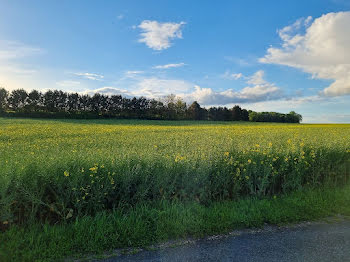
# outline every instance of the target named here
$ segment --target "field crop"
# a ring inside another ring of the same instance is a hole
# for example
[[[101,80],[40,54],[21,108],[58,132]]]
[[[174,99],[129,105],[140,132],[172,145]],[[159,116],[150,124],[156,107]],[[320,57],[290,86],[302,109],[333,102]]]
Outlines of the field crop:
[[[129,207],[139,203],[162,200],[173,201],[194,201],[205,206],[216,200],[233,200],[248,196],[260,197],[271,196],[298,190],[306,186],[317,186],[327,182],[342,184],[347,181],[350,152],[350,125],[261,124],[222,122],[196,122],[101,120],[44,120],[8,119],[2,118],[0,122],[0,219],[2,228],[6,229],[12,224],[22,224],[35,221],[54,223],[65,221],[106,210]]]

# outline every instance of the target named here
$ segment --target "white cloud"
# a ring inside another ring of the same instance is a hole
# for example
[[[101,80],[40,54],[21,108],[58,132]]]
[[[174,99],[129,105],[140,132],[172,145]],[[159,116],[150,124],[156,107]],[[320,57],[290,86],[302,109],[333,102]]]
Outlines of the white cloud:
[[[80,76],[87,79],[92,80],[99,81],[103,79],[105,77],[102,75],[91,73],[74,73],[74,75]]]
[[[8,73],[21,74],[19,75],[28,74],[33,74],[37,72],[36,70],[32,69],[28,69],[21,66],[12,64],[13,65],[3,65],[5,66],[0,65],[0,71]]]
[[[350,123],[350,115],[348,114],[323,114],[319,115],[318,114],[314,115],[307,115],[303,116],[303,122],[306,123]]]
[[[256,85],[263,85],[268,83],[267,81],[263,79],[264,75],[264,71],[260,70],[258,71],[253,75],[249,77],[248,78],[248,79],[247,83],[249,84]]]
[[[17,89],[22,88],[28,89],[33,87],[38,88],[44,81],[42,76],[39,82],[34,74],[38,73],[39,67],[36,65],[34,65],[27,59],[44,54],[46,51],[40,48],[31,46],[18,42],[12,41],[0,40],[0,86],[3,86],[9,90]]]
[[[110,95],[121,95],[125,97],[130,97],[135,96],[130,91],[123,89],[116,88],[114,87],[113,87],[108,86],[97,89],[91,90],[87,90],[80,93],[86,94],[93,95],[96,93],[112,96]]]
[[[128,75],[136,75],[144,73],[144,71],[137,70],[131,71],[133,70],[129,71],[126,71],[125,74]]]
[[[251,66],[256,64],[256,58],[250,57],[244,59],[230,56],[224,56],[224,59],[230,62],[232,62],[242,67],[246,67]]]
[[[194,85],[184,80],[161,79],[153,77],[151,78],[146,78],[141,81],[137,84],[138,88],[138,90],[133,92],[135,93],[133,94],[140,96],[144,96],[152,98],[160,97],[171,94],[176,94],[186,92],[188,92]]]
[[[124,74],[123,78],[121,79],[138,79],[140,75],[141,75],[145,72],[144,71],[136,70],[129,70],[131,71],[126,71]]]
[[[300,18],[290,26],[287,26],[277,31],[280,37],[283,41],[285,41],[284,45],[287,46],[291,44],[294,45],[298,43],[302,38],[299,34],[297,34],[294,36],[291,35],[296,32],[302,28],[305,27],[309,26],[310,22],[312,21],[312,17],[310,16],[306,18]]]
[[[41,54],[45,51],[43,49],[26,45],[17,42],[11,41],[0,41],[0,60],[8,60],[17,59],[21,58],[36,55]]]
[[[247,79],[247,86],[241,90],[237,91],[230,89],[223,91],[216,91],[210,88],[202,88],[188,81],[176,79],[164,79],[155,77],[143,78],[135,78],[134,81],[127,90],[114,87],[106,87],[99,89],[88,91],[91,94],[98,92],[111,95],[112,94],[119,94],[130,97],[136,96],[137,97],[143,96],[149,98],[161,98],[170,94],[174,94],[182,98],[188,102],[198,101],[202,106],[219,105],[225,105],[235,103],[249,103],[274,100],[283,98],[284,96],[280,88],[274,84],[267,81],[263,78],[265,72],[259,71],[253,75],[245,78]]]
[[[263,79],[264,73],[263,71],[258,71],[253,75],[247,78],[247,82],[248,86],[239,91],[237,91],[230,89],[223,91],[215,91],[210,88],[202,88],[198,86],[193,87],[195,89],[192,93],[184,94],[178,95],[182,97],[187,101],[198,101],[202,105],[210,106],[213,105],[224,105],[238,103],[248,103],[281,99],[283,96],[281,89],[272,83],[270,83]]]
[[[248,107],[253,110],[258,111],[270,111],[289,112],[289,111],[298,109],[307,105],[311,105],[323,103],[324,106],[327,101],[328,103],[330,98],[326,97],[322,97],[317,95],[312,95],[314,96],[296,97],[281,97],[281,99],[266,101],[260,101],[248,103],[247,106]]]
[[[118,20],[122,20],[124,17],[124,15],[122,14],[118,15],[117,18]]]
[[[237,80],[243,77],[243,74],[241,73],[231,73],[228,71],[226,71],[222,76],[222,78],[232,80]]]
[[[344,108],[346,108],[348,104],[348,99],[345,97],[331,97],[327,96],[311,95],[313,96],[297,97],[288,97],[276,100],[268,101],[264,101],[246,104],[245,107],[255,111],[271,111],[288,113],[292,110],[302,114],[304,123],[346,123],[344,122],[350,123],[350,115],[344,112]]]
[[[162,79],[154,77],[148,78],[138,79],[137,82],[133,83],[130,88],[126,89],[122,89],[114,87],[104,87],[100,89],[85,91],[90,94],[96,93],[98,92],[110,95],[115,94],[120,94],[129,97],[134,97],[134,96],[138,97],[143,96],[149,98],[161,98],[167,95],[172,94],[185,93],[189,92],[194,85],[191,83],[184,80],[170,79]]]
[[[333,80],[332,84],[323,90],[322,94],[329,96],[350,95],[350,12],[339,12],[337,13],[328,13],[312,21],[311,17],[297,20],[293,25],[284,28],[278,31],[280,37],[282,41],[282,46],[278,48],[274,47],[270,47],[264,57],[260,58],[260,62],[264,63],[285,65],[303,70],[303,71],[311,74],[314,79],[322,79]],[[305,27],[305,33],[298,33],[298,32]]]
[[[187,65],[184,63],[173,63],[175,64],[172,64],[160,65],[152,67],[155,69],[165,69],[174,68],[181,67]]]
[[[0,73],[6,74],[23,75],[29,75],[38,72],[30,65],[25,65],[22,60],[27,57],[38,55],[44,53],[44,49],[28,46],[17,42],[0,40]]]
[[[178,38],[182,39],[182,33],[181,29],[185,22],[175,23],[167,22],[169,23],[162,23],[155,21],[144,20],[138,27],[142,30],[141,37],[138,41],[146,44],[150,48],[157,50],[163,50],[168,48],[172,45],[171,40]]]
[[[80,85],[80,82],[76,81],[68,80],[64,80],[62,81],[56,82],[56,86],[57,85],[61,87],[75,87]]]

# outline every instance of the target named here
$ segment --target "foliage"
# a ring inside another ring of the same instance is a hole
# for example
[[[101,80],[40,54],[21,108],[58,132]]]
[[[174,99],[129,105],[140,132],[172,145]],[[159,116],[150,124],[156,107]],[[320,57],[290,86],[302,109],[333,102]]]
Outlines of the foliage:
[[[337,214],[350,216],[350,186],[335,188],[308,189],[281,196],[261,199],[251,198],[234,201],[215,202],[208,206],[204,206],[194,202],[183,203],[176,201],[164,201],[141,203],[129,209],[119,209],[112,212],[101,212],[93,217],[87,216],[78,218],[72,223],[65,223],[57,225],[40,224],[34,223],[28,229],[16,225],[0,235],[0,261],[53,261],[58,259],[66,261],[77,261],[73,258],[86,258],[90,260],[116,254],[115,248],[142,247],[170,239],[193,237],[201,237],[214,234],[227,233],[235,229],[246,227],[261,227],[266,223],[279,225],[286,223],[317,219]]]
[[[117,118],[140,119],[179,120],[204,120],[227,121],[279,122],[298,123],[302,120],[301,116],[293,112],[285,114],[270,112],[257,113],[243,109],[237,105],[230,109],[223,107],[212,107],[208,109],[201,107],[196,100],[189,106],[180,98],[173,95],[165,97],[163,102],[143,97],[126,98],[119,95],[115,95],[109,96],[97,93],[92,96],[75,93],[68,93],[56,90],[49,90],[44,93],[34,90],[29,93],[22,89],[14,90],[9,94],[4,88],[0,88],[0,110],[3,116],[35,117],[48,118]]]
[[[77,120],[72,121],[0,119],[0,221],[7,222],[5,228],[10,225],[30,223],[34,221],[53,223],[70,220],[87,215],[93,215],[101,211],[130,206],[147,201],[165,200],[172,201],[194,201],[204,205],[220,200],[235,200],[245,196],[262,197],[291,192],[307,186],[318,186],[326,182],[341,184],[347,181],[350,150],[350,125],[344,125],[242,124],[234,124],[226,122],[173,122],[169,121]]]
[[[7,103],[8,95],[8,91],[3,88],[0,88],[0,112],[5,110]]]
[[[288,114],[284,114],[273,112],[256,112],[250,111],[249,114],[249,120],[253,122],[273,122],[292,123],[297,123],[301,122],[302,118],[302,116],[292,111]]]

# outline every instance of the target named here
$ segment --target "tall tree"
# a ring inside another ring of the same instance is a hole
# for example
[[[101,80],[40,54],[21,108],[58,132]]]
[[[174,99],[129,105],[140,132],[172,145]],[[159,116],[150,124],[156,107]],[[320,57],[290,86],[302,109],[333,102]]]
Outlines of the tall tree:
[[[7,90],[3,88],[0,88],[0,111],[4,111],[6,109],[8,97],[9,94]]]
[[[175,106],[176,100],[176,95],[174,94],[170,94],[164,98],[164,104],[166,108],[166,118],[171,120],[175,120],[176,118],[176,104]]]
[[[90,111],[90,96],[86,94],[82,95],[79,95],[79,109],[81,112],[85,112]]]
[[[189,119],[196,120],[204,120],[207,112],[206,110],[203,110],[197,101],[194,101],[189,107],[187,111],[187,112]]]
[[[187,108],[186,104],[181,98],[171,95],[164,98],[163,102],[153,99],[148,99],[144,97],[125,98],[120,95],[114,95],[110,96],[97,93],[92,96],[85,94],[69,93],[58,90],[49,90],[43,94],[36,90],[32,90],[29,94],[23,89],[14,90],[10,93],[3,88],[0,88],[0,111],[4,111],[8,108],[16,112],[25,112],[29,114],[33,112],[46,112],[73,117],[77,114],[82,114],[94,117],[108,117],[127,118],[150,119],[157,119],[178,120],[185,119],[200,120],[233,121],[274,122],[279,122],[300,123],[303,117],[293,111],[287,114],[273,112],[260,112],[248,111],[237,105],[230,109],[223,107],[202,108],[196,100]]]
[[[50,112],[54,112],[55,108],[55,103],[54,99],[53,92],[52,90],[48,90],[48,91],[44,93],[43,98],[43,102],[44,106],[46,109],[46,111]]]
[[[77,112],[79,109],[79,101],[80,103],[79,94],[77,93],[72,93],[67,95],[66,104],[66,110],[70,112]]]
[[[69,106],[68,103],[68,96],[71,94],[66,94],[68,93],[62,91],[54,90],[53,94],[54,106],[56,110],[56,111],[60,111],[62,112],[67,111]]]
[[[248,110],[244,109],[242,109],[241,114],[241,120],[244,121],[249,121],[249,114]]]
[[[42,93],[36,90],[32,90],[28,95],[28,110],[33,111],[37,111],[41,105],[43,100]]]
[[[12,91],[9,98],[9,103],[12,109],[17,110],[23,109],[25,106],[27,101],[28,95],[28,93],[23,89],[18,89]]]
[[[121,95],[112,95],[111,98],[111,105],[110,109],[112,113],[112,114],[116,115],[120,115],[121,112],[123,107],[121,106],[123,105],[122,100],[123,99]]]
[[[236,105],[231,109],[232,113],[232,120],[234,121],[238,121],[242,120],[242,110],[240,106]]]
[[[183,98],[177,97],[174,105],[176,114],[176,119],[178,120],[182,120],[186,118],[186,114],[187,108],[186,102],[185,102],[181,99]]]

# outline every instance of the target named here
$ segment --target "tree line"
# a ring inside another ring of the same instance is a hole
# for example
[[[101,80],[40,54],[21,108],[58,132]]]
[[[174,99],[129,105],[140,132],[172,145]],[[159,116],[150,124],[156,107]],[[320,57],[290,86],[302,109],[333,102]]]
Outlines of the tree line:
[[[208,109],[201,107],[196,100],[188,106],[182,99],[174,95],[170,95],[161,100],[149,99],[142,97],[127,98],[120,95],[106,95],[97,93],[93,95],[73,93],[69,93],[58,90],[50,90],[43,92],[36,90],[29,92],[23,89],[19,89],[8,92],[5,88],[0,88],[0,112],[2,116],[15,116],[65,118],[117,118],[140,119],[179,120],[202,120],[227,121],[277,122],[298,123],[302,120],[302,116],[293,111],[287,114],[272,112],[256,112],[244,109],[237,105],[231,108],[223,107],[212,107]]]

